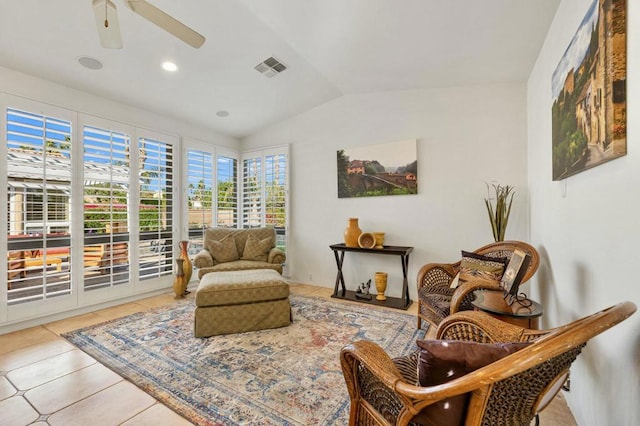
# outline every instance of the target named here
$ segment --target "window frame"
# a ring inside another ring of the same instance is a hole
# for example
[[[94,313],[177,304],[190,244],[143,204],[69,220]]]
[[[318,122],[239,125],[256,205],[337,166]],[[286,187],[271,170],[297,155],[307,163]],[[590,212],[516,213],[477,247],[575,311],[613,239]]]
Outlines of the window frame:
[[[0,327],[28,319],[35,319],[153,291],[170,289],[173,278],[174,262],[171,262],[171,272],[151,280],[140,280],[139,271],[140,218],[138,213],[141,196],[138,186],[139,182],[138,171],[139,150],[130,148],[131,171],[129,175],[129,205],[134,206],[128,213],[129,271],[130,280],[127,284],[84,292],[84,220],[85,198],[84,187],[85,175],[83,162],[84,156],[84,128],[89,126],[125,134],[130,137],[131,148],[136,147],[141,137],[163,142],[172,146],[173,179],[169,184],[173,189],[171,193],[172,221],[167,227],[173,250],[171,260],[179,254],[178,241],[189,236],[188,221],[186,214],[187,150],[193,149],[211,152],[213,161],[212,169],[215,193],[212,203],[212,226],[217,225],[219,176],[218,162],[221,157],[232,159],[235,167],[235,203],[234,211],[237,229],[242,227],[243,179],[242,175],[243,159],[258,154],[264,162],[264,156],[280,153],[286,155],[285,194],[285,237],[288,236],[289,204],[289,145],[244,152],[227,147],[189,139],[84,112],[61,107],[0,92],[0,126],[3,130],[0,142],[0,161],[7,161],[7,109],[11,108],[71,122],[71,166],[69,215],[69,252],[72,260],[70,268],[71,282],[71,294],[41,301],[35,301],[18,305],[7,305],[7,288],[0,289]],[[0,208],[0,213],[4,219],[0,223],[0,256],[7,258],[8,250],[9,202],[8,176],[4,172],[0,177],[0,193],[5,199]],[[63,216],[66,210],[57,199],[55,212],[43,208],[41,214],[55,222]],[[260,177],[262,184],[260,198],[265,201],[264,168]],[[8,262],[0,262],[0,274],[8,274]],[[265,212],[262,208],[260,221],[265,224]]]
[[[286,167],[284,177],[284,185],[285,189],[284,200],[284,227],[278,233],[277,237],[280,241],[278,245],[286,251],[289,245],[289,232],[290,204],[289,200],[290,186],[290,164],[289,145],[281,145],[254,150],[246,151],[241,154],[239,176],[240,182],[238,186],[241,190],[241,195],[238,203],[242,209],[240,217],[241,227],[245,228],[245,204],[245,198],[247,194],[245,192],[245,161],[252,159],[260,159],[260,189],[253,193],[259,195],[259,222],[256,226],[270,226],[267,222],[267,209],[265,205],[267,198],[266,178],[267,172],[265,159],[270,156],[280,155],[284,156]],[[250,219],[255,221],[255,215]],[[287,265],[284,266],[286,271]]]
[[[171,257],[166,265],[169,269],[154,279],[140,279],[139,268],[140,261],[139,250],[139,245],[141,238],[139,219],[139,211],[133,216],[132,241],[135,237],[137,249],[131,259],[135,266],[133,270],[135,274],[135,293],[144,292],[172,285],[173,279],[173,273],[175,266],[174,260],[179,252],[178,243],[180,239],[180,219],[176,216],[180,210],[178,206],[182,205],[180,191],[176,191],[173,187],[170,200],[171,204],[171,223],[166,230],[158,233],[159,239],[170,239]],[[178,136],[142,128],[135,128],[136,147],[140,138],[148,139],[161,142],[172,146],[172,184],[175,188],[176,183],[181,183],[183,157],[181,153],[180,145]],[[135,191],[131,199],[132,205],[140,206],[140,191]],[[131,160],[135,159],[135,165],[139,164],[139,152],[135,149],[136,153]],[[136,180],[138,176],[138,170],[136,166]]]
[[[239,155],[236,151],[194,139],[184,139],[182,149],[182,158],[181,165],[183,166],[182,179],[183,184],[180,192],[183,200],[181,212],[182,212],[182,234],[188,241],[197,240],[199,228],[189,229],[188,184],[189,177],[188,162],[188,154],[190,150],[203,152],[211,155],[212,163],[211,167],[212,175],[212,192],[211,221],[202,228],[202,238],[204,238],[204,232],[206,228],[218,226],[218,169],[218,157],[230,158],[236,161],[236,173],[238,173]],[[235,209],[236,223],[237,228],[240,215],[239,204],[239,185],[238,176],[236,176],[236,205]],[[190,255],[195,256],[199,250],[198,246],[191,247],[190,244],[189,249]]]
[[[77,150],[76,145],[73,141],[77,140],[77,113],[71,110],[7,94],[0,93],[0,129],[2,129],[0,139],[0,161],[8,162],[7,129],[7,114],[9,109],[14,109],[66,121],[71,123],[71,158],[73,159]],[[8,304],[8,292],[6,284],[0,292],[0,323],[18,321],[53,313],[63,312],[75,307],[78,291],[72,270],[69,294],[17,304]],[[8,268],[8,262],[4,260],[8,255],[8,222],[9,213],[8,206],[8,173],[0,173],[0,189],[3,201],[0,205],[0,230],[0,256],[3,260],[0,264],[0,275],[7,278]],[[72,216],[69,240],[69,245],[73,251],[73,218]],[[71,195],[72,199],[77,190],[72,179],[71,184]],[[66,238],[61,241],[57,241],[53,244],[65,244]]]
[[[134,241],[134,231],[137,227],[133,219],[134,213],[127,209],[128,236],[121,236],[105,235],[100,241],[110,244],[116,241],[120,241],[124,237],[128,243],[129,251],[128,282],[121,284],[86,290],[84,276],[85,272],[84,251],[85,245],[96,241],[89,239],[85,236],[84,221],[85,206],[84,199],[85,176],[84,161],[77,164],[76,180],[81,189],[77,195],[76,204],[81,211],[83,219],[74,221],[78,230],[77,234],[82,236],[82,244],[76,244],[77,250],[71,252],[77,257],[84,260],[71,266],[78,269],[75,275],[78,277],[78,305],[82,306],[119,299],[133,293],[135,289],[134,273],[137,273],[137,263],[132,255],[132,248]],[[137,161],[137,149],[131,149],[135,135],[135,127],[122,123],[89,114],[79,113],[77,130],[79,139],[82,143],[78,144],[81,158],[84,158],[84,130],[86,126],[112,132],[127,135],[129,139],[130,165]],[[134,190],[136,179],[135,169],[130,166],[128,185],[128,205],[133,206]],[[112,271],[107,273],[113,275]]]

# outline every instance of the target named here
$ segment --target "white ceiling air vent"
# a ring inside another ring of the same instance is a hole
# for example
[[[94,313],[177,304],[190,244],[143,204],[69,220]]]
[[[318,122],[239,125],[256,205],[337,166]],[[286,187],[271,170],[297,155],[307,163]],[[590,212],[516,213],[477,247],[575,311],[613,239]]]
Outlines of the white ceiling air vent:
[[[270,78],[278,74],[287,69],[286,65],[285,65],[275,58],[270,56],[269,58],[258,64],[254,68],[265,76]]]

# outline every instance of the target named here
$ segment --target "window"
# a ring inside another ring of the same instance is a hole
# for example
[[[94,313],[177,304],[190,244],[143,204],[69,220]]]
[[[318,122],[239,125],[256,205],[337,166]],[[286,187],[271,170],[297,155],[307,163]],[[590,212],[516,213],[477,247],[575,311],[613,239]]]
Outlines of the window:
[[[187,173],[186,171],[187,187],[186,193],[189,242],[189,252],[192,256],[203,248],[205,230],[211,226],[236,228],[238,222],[237,193],[237,159],[229,155],[217,155],[214,150],[201,149],[186,149]]]
[[[288,165],[288,149],[287,147],[249,153],[243,159],[242,227],[249,228],[266,226],[275,227],[277,238],[276,246],[285,251],[287,243],[288,175],[287,171]]]
[[[237,227],[237,159],[224,156],[218,156],[217,163],[217,217],[216,226],[235,228]]]
[[[8,174],[7,197],[8,206],[7,281],[7,300],[10,305],[51,298],[71,294],[70,252],[71,143],[72,128],[70,121],[63,119],[12,108],[6,108],[6,169]]]
[[[129,202],[130,190],[129,177],[131,169],[130,158],[130,136],[122,133],[85,125],[83,132],[84,154],[83,158],[84,186],[83,202],[84,222],[84,290],[92,290],[124,284],[130,281],[129,266]]]
[[[286,184],[287,170],[287,157],[283,153],[264,156],[265,168],[265,176],[264,181],[265,195],[264,200],[265,217],[264,222],[266,226],[271,226],[275,228],[277,237],[276,246],[284,251],[286,244],[286,237],[285,233],[286,225],[286,198],[287,188]]]
[[[189,250],[191,254],[195,254],[203,248],[204,238],[204,231],[213,224],[213,154],[209,152],[188,149],[187,152],[187,216],[188,220]]]
[[[172,274],[174,253],[173,228],[173,174],[173,146],[164,142],[149,138],[140,137],[138,142],[139,186],[139,275],[141,280]]]
[[[262,193],[262,157],[254,157],[243,160],[243,193],[242,214],[243,220],[242,222],[243,228],[250,228],[259,227],[263,226],[262,207],[263,198]]]
[[[26,218],[26,223],[25,228],[27,233],[59,233],[68,231],[70,214],[69,207],[69,197],[63,191],[52,188],[48,190],[48,195],[46,204],[40,189],[27,188],[24,194],[26,202],[26,207],[24,211]],[[45,203],[46,207],[47,225],[44,225]]]
[[[26,205],[25,214],[27,222],[42,222],[44,217],[44,201],[42,192],[39,190],[27,188],[24,195],[26,199]]]
[[[3,294],[6,304],[0,312],[0,321],[31,318],[107,301],[168,285],[174,270],[178,232],[174,215],[176,203],[175,187],[185,189],[186,228],[191,241],[190,254],[200,249],[205,229],[211,226],[234,228],[272,226],[277,230],[277,247],[286,248],[288,168],[288,147],[251,153],[241,160],[233,151],[200,143],[200,149],[184,149],[184,179],[175,180],[177,138],[5,94],[0,94],[5,139],[0,144],[0,163],[4,172],[0,177],[0,191],[7,209],[1,211],[7,230],[7,245],[0,248],[6,259],[7,287]]]

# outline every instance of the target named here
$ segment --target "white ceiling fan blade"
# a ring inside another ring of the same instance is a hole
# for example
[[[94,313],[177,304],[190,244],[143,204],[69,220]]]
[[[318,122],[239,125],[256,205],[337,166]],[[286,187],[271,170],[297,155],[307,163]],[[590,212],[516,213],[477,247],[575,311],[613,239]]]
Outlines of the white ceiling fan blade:
[[[93,0],[92,3],[99,37],[102,47],[113,49],[120,49],[123,47],[121,37],[118,18],[115,4],[109,0]]]
[[[199,48],[205,41],[205,37],[190,28],[161,10],[144,0],[126,0],[126,5],[136,13],[148,20],[195,48]]]

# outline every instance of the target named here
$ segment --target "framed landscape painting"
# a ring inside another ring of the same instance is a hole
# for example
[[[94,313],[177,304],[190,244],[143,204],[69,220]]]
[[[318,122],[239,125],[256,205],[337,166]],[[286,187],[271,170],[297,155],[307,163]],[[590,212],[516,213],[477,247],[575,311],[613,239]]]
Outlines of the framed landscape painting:
[[[338,150],[337,155],[337,174],[338,198],[417,194],[417,162],[416,139]]]
[[[593,0],[577,31],[552,75],[552,153],[553,160],[552,174],[555,182],[626,154],[626,0]]]

